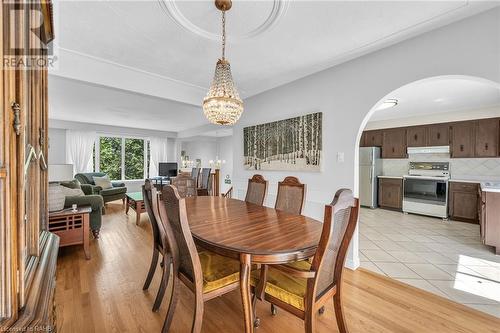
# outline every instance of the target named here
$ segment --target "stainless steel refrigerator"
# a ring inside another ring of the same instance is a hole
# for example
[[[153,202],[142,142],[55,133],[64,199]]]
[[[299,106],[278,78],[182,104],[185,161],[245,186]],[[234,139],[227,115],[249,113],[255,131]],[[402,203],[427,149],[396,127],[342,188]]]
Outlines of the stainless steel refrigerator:
[[[365,207],[376,208],[377,206],[378,187],[377,176],[381,175],[382,169],[380,155],[380,147],[361,147],[359,150],[359,189],[360,205]]]

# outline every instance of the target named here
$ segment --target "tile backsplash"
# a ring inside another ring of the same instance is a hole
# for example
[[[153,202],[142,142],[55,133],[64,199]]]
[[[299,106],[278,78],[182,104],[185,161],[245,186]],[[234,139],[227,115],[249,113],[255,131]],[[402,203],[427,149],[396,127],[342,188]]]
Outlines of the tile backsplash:
[[[408,166],[409,162],[450,162],[450,171],[451,177],[457,179],[461,177],[467,178],[477,176],[482,178],[485,177],[491,177],[492,179],[500,179],[500,158],[471,158],[451,159],[449,154],[412,154],[406,159],[382,159],[382,169],[383,175],[394,176],[400,176],[408,173]]]

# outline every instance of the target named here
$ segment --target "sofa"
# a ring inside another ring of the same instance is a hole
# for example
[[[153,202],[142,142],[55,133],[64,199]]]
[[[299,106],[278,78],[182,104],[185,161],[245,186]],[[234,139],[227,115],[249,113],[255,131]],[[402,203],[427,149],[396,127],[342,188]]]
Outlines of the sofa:
[[[94,194],[92,185],[85,184],[81,184],[77,181],[73,181],[69,182],[60,182],[60,185],[70,188],[81,188],[85,195],[83,196],[66,196],[64,206],[66,208],[71,208],[74,203],[78,206],[91,206],[92,212],[89,214],[90,226],[92,233],[96,239],[99,238],[99,234],[102,223],[102,215],[104,204],[102,196],[98,194]]]
[[[79,173],[75,175],[75,179],[76,179],[83,185],[91,185],[93,194],[97,194],[102,196],[104,203],[105,203],[117,200],[125,200],[127,189],[123,182],[112,182],[112,188],[107,189],[103,189],[100,187],[95,185],[93,178],[94,176],[98,177],[102,177],[106,175],[105,173],[95,172],[91,173]]]

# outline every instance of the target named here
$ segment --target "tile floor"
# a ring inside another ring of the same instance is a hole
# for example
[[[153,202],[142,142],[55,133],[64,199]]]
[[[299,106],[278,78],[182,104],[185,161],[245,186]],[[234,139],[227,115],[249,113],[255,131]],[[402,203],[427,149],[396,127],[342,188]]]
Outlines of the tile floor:
[[[494,254],[492,248],[481,244],[478,225],[453,221],[445,222],[439,219],[379,209],[374,210],[362,208],[360,220],[360,253],[361,267],[396,279],[413,286],[439,295],[495,316],[500,317],[500,257]]]

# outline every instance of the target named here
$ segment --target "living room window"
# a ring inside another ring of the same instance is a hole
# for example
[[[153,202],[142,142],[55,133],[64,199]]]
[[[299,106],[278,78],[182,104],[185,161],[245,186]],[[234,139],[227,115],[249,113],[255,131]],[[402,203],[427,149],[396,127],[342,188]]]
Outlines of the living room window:
[[[95,156],[95,171],[107,173],[111,180],[134,180],[147,178],[148,174],[147,169],[149,156],[148,153],[148,140],[144,138],[123,137],[113,136],[99,136],[96,142],[94,154]]]

